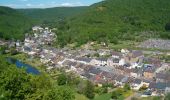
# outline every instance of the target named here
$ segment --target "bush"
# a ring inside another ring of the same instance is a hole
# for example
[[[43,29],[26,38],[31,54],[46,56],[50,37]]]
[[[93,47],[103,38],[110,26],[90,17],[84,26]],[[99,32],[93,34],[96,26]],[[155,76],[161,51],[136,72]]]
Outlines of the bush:
[[[166,31],[170,31],[170,23],[168,23],[165,25],[165,29]]]

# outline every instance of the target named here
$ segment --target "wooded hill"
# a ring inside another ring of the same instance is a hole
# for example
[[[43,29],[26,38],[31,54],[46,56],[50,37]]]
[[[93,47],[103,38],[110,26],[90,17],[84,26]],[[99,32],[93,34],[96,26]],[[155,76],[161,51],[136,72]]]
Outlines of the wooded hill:
[[[31,21],[30,19],[19,12],[11,8],[0,6],[0,38],[9,39],[22,39],[24,35],[24,33],[30,29],[31,27]]]
[[[68,43],[72,43],[77,42],[79,46],[80,45],[85,43],[89,41],[110,42],[114,43],[118,43],[118,41],[130,40],[137,41],[141,41],[147,38],[155,38],[159,37],[163,38],[170,39],[170,33],[165,30],[167,30],[170,29],[168,26],[170,21],[170,0],[116,0],[106,0],[99,3],[97,3],[91,6],[83,13],[76,16],[70,18],[69,17],[67,21],[60,23],[59,22],[59,27],[60,33],[58,37],[58,41],[62,46]]]
[[[68,17],[79,14],[79,13],[84,12],[87,8],[86,6],[83,6],[79,7],[59,7],[49,8],[39,9],[41,8],[37,9],[39,8],[35,9],[19,9],[17,10],[23,13],[27,16],[33,19],[34,19],[35,22],[41,24],[42,24],[42,23],[51,25],[51,23],[54,24],[58,22],[60,20],[62,20],[66,18],[67,17]]]

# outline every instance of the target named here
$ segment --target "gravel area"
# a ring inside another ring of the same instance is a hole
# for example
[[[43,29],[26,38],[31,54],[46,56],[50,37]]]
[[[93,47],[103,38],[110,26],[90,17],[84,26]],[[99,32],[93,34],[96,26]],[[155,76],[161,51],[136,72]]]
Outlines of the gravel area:
[[[170,50],[170,40],[154,39],[151,39],[147,40],[141,43],[138,47],[147,48],[153,48],[166,50]]]

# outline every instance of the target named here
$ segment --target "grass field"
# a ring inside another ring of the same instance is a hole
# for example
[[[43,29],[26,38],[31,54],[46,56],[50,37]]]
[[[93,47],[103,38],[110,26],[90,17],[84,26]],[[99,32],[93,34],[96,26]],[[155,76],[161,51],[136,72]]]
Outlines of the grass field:
[[[110,100],[111,98],[111,93],[105,93],[107,94],[97,95],[95,96],[94,100]]]
[[[155,97],[151,96],[153,97],[144,97],[137,100],[162,100],[162,97],[153,96]]]
[[[87,97],[81,94],[76,93],[75,96],[75,100],[89,100]]]

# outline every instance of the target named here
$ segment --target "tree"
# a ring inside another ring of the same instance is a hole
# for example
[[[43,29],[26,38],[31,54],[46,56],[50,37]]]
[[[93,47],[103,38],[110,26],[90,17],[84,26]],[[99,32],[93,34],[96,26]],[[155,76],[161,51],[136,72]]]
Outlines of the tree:
[[[167,95],[166,93],[165,100],[170,100],[170,93],[168,93]]]
[[[165,29],[166,31],[170,31],[170,23],[168,23],[165,25]]]
[[[56,82],[52,80],[50,76],[45,73],[42,72],[41,74],[37,75],[28,74],[25,70],[26,69],[19,69],[15,66],[5,62],[5,60],[6,60],[4,56],[0,56],[0,96],[0,100],[2,99],[3,100],[73,100],[74,98],[74,94],[72,90],[69,87],[65,86],[59,86],[54,83]],[[62,77],[61,79],[63,79]],[[63,75],[62,76],[63,78]]]
[[[67,78],[65,74],[60,74],[57,79],[58,85],[65,85],[67,82]]]
[[[114,92],[113,90],[111,98],[114,99],[118,99],[118,94],[115,90]]]
[[[87,81],[84,94],[86,95],[86,97],[90,98],[88,99],[93,99],[95,95],[94,92],[94,85],[89,81]]]
[[[124,90],[127,91],[131,89],[129,84],[126,83],[124,86]]]

